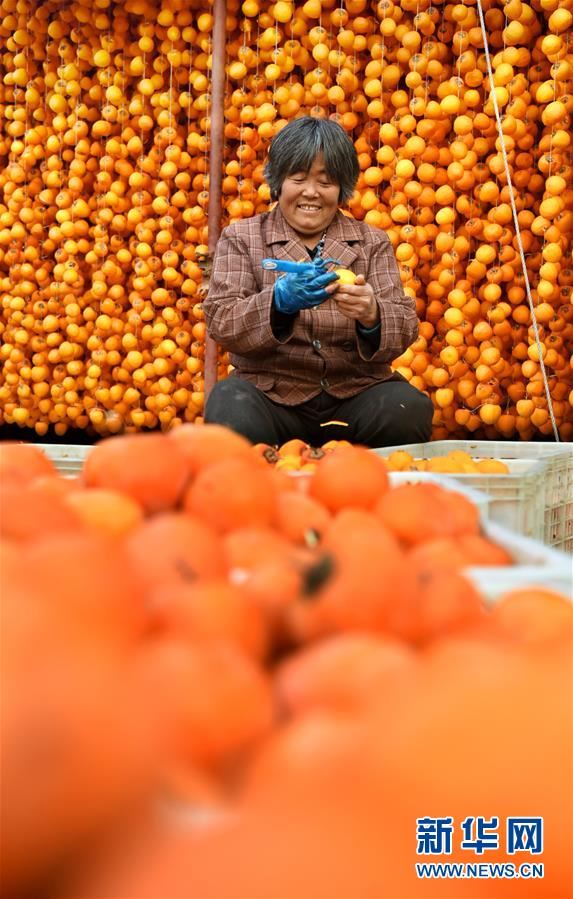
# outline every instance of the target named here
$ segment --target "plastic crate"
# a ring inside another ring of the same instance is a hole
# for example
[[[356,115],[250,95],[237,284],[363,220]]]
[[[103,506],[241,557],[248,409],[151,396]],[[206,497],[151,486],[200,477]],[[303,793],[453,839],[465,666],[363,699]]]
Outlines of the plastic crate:
[[[515,589],[531,587],[540,587],[555,590],[573,601],[573,566],[569,555],[537,541],[512,532],[506,528],[492,521],[483,521],[482,526],[482,533],[509,553],[514,564],[510,566],[477,566],[464,569],[464,573],[475,585],[487,601],[494,602],[504,594]]]
[[[92,445],[44,444],[36,444],[36,446],[44,452],[53,463],[62,476],[67,477],[73,477],[79,475],[83,467],[85,458],[92,449]]]
[[[510,469],[510,474],[467,474],[447,473],[448,477],[484,492],[490,497],[489,517],[509,529],[568,552],[573,552],[573,445],[559,444],[501,441],[467,441],[445,440],[432,442],[380,448],[373,450],[383,458],[398,450],[405,450],[415,458],[425,459],[445,455],[454,450],[463,450],[474,459],[495,458],[504,461]]]

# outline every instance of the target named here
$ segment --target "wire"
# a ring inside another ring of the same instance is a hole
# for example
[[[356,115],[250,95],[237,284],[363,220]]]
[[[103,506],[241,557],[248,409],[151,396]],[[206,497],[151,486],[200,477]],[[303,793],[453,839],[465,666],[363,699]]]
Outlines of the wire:
[[[513,188],[506,150],[505,141],[496,95],[486,30],[481,0],[477,0],[477,6],[484,45],[484,49],[490,85],[491,95],[495,112],[510,201],[524,277],[526,292],[532,318],[532,325],[538,352],[539,363],[548,405],[548,410],[556,443],[560,441],[559,433],[555,417],[548,380],[542,354],[542,350],[539,332],[526,264]]]

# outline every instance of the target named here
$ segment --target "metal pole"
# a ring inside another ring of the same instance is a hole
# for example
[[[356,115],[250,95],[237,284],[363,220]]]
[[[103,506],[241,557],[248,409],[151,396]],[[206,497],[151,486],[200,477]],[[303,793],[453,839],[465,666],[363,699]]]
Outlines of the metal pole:
[[[226,47],[226,0],[214,0],[213,9],[214,20],[212,50],[210,121],[209,195],[208,210],[208,254],[211,261],[221,231],[222,215],[222,187],[223,165],[225,67]],[[207,333],[205,341],[205,394],[206,400],[217,379],[217,345]]]

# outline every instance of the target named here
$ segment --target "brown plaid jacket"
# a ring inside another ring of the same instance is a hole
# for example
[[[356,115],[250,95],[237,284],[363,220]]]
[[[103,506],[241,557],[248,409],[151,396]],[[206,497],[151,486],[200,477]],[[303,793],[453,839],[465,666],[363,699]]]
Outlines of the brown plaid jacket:
[[[287,405],[300,404],[325,391],[337,398],[347,398],[391,376],[390,362],[398,356],[417,338],[418,326],[414,301],[404,294],[392,246],[386,233],[346,216],[339,211],[327,231],[323,255],[338,260],[341,265],[363,275],[372,286],[380,308],[381,323],[380,344],[376,349],[357,333],[355,323],[344,317],[330,300],[311,310],[303,310],[295,317],[292,332],[282,340],[274,336],[270,320],[275,272],[262,270],[261,261],[266,257],[299,261],[309,261],[306,248],[285,220],[278,206],[271,211],[234,223],[223,230],[215,251],[209,291],[203,305],[210,336],[228,351],[237,375],[249,381],[275,401]]]

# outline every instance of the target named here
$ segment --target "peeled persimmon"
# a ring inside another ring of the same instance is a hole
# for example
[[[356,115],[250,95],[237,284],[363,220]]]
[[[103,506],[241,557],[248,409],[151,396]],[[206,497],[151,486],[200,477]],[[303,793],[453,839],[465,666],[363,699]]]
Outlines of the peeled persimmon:
[[[348,269],[342,268],[335,268],[334,271],[338,279],[341,284],[354,284],[357,277],[355,273]]]
[[[308,444],[300,439],[296,438],[283,443],[278,449],[278,453],[280,457],[285,458],[292,456],[295,457],[300,457],[303,451],[308,448]]]
[[[479,471],[486,474],[509,474],[510,470],[507,465],[500,460],[490,459],[476,460],[476,465]]]

